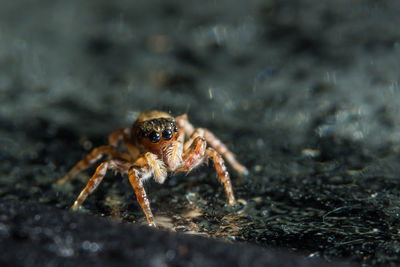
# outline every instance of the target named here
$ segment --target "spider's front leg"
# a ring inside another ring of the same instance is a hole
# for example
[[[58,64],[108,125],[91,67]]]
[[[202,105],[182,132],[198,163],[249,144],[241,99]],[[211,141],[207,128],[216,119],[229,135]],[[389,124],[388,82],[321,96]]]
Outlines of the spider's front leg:
[[[103,179],[108,169],[111,169],[118,172],[122,174],[124,174],[128,173],[130,163],[125,161],[119,160],[109,160],[102,163],[97,167],[96,171],[91,178],[76,200],[71,208],[73,210],[77,210],[82,204],[87,197],[89,195],[96,189]]]
[[[62,184],[69,181],[76,175],[80,172],[88,168],[89,167],[101,158],[105,154],[110,156],[111,157],[121,159],[128,161],[130,160],[130,156],[128,154],[120,152],[114,148],[108,145],[104,145],[106,146],[101,146],[94,149],[83,159],[76,164],[65,176],[57,181],[57,184]]]
[[[163,162],[157,158],[157,156],[149,152],[142,157],[137,160],[134,165],[128,170],[129,180],[131,184],[134,189],[137,199],[145,215],[150,226],[156,227],[153,214],[150,207],[150,203],[143,185],[143,181],[149,178],[153,175],[154,179],[159,183],[163,183],[167,176],[167,172],[165,166]]]
[[[189,171],[196,167],[205,161],[209,158],[212,158],[217,173],[220,180],[224,185],[228,200],[231,206],[235,205],[235,199],[231,183],[230,176],[226,169],[224,161],[222,157],[215,149],[211,148],[207,148],[207,143],[205,139],[201,137],[197,136],[190,145],[184,152],[182,159],[184,164],[176,171]]]
[[[226,168],[224,161],[221,155],[214,149],[210,147],[206,149],[206,153],[208,157],[212,158],[215,168],[222,183],[224,184],[226,193],[228,197],[229,203],[232,206],[234,206],[236,202],[235,199],[233,192],[229,173]]]
[[[123,127],[118,129],[109,135],[109,145],[113,147],[117,148],[120,140],[124,140],[123,141],[132,159],[133,160],[137,159],[140,153],[138,148],[132,143],[130,136],[130,128]]]
[[[176,122],[178,123],[179,127],[184,129],[185,134],[190,137],[183,147],[185,151],[192,143],[196,137],[203,137],[209,145],[213,147],[219,154],[223,156],[234,169],[240,174],[247,175],[248,171],[246,167],[241,164],[237,161],[235,156],[220,139],[215,136],[212,132],[205,128],[194,128],[193,126],[189,121],[186,114],[176,117]]]

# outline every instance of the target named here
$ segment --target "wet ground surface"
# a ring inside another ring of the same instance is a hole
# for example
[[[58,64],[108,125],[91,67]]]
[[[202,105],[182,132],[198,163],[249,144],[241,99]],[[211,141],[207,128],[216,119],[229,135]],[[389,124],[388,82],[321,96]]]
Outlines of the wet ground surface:
[[[240,176],[231,169],[233,187],[239,204],[234,207],[227,206],[223,187],[218,183],[211,163],[190,173],[173,175],[162,186],[150,180],[146,185],[153,212],[161,229],[202,236],[234,243],[248,243],[269,249],[276,248],[327,261],[338,259],[369,265],[395,265],[400,263],[399,250],[400,182],[398,172],[400,159],[399,74],[400,44],[398,3],[394,1],[336,1],[332,3],[317,1],[251,1],[233,6],[227,1],[200,3],[150,1],[132,3],[121,1],[82,2],[77,1],[32,3],[24,0],[0,5],[0,196],[2,200],[68,210],[97,166],[83,173],[69,184],[59,186],[54,183],[93,148],[106,143],[108,134],[119,127],[130,125],[140,110],[161,109],[177,115],[187,112],[193,125],[209,128],[224,142],[250,170],[249,176]],[[127,178],[110,172],[96,191],[85,202],[77,216],[105,217],[125,224],[145,225],[146,221]]]
[[[89,265],[106,266],[248,266],[352,266],[344,263],[327,263],[320,259],[307,259],[298,255],[291,255],[275,249],[264,250],[251,245],[237,244],[230,244],[192,235],[185,235],[172,232],[157,230],[132,224],[120,224],[99,218],[66,212],[46,206],[16,203],[11,201],[1,201],[0,206],[1,215],[0,222],[1,254],[0,263],[4,266],[85,266]]]

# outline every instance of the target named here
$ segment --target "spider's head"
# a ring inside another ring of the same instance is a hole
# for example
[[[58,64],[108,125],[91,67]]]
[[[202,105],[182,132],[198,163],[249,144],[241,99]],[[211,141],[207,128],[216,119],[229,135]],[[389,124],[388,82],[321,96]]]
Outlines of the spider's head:
[[[172,142],[177,138],[178,128],[173,117],[166,113],[158,111],[150,111],[148,112],[144,112],[139,116],[137,120],[133,126],[132,133],[134,139],[148,151],[155,153],[160,152]]]

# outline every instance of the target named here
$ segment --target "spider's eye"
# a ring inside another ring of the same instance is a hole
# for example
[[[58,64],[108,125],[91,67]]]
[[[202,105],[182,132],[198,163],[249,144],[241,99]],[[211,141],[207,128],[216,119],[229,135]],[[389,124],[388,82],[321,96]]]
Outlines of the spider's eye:
[[[159,133],[154,131],[152,132],[148,135],[148,136],[151,142],[156,143],[160,140],[161,137]]]
[[[174,129],[175,130],[173,131],[178,132],[178,128],[175,124]]]
[[[168,129],[165,129],[162,133],[162,135],[163,139],[168,140],[170,140],[172,137],[172,131]]]

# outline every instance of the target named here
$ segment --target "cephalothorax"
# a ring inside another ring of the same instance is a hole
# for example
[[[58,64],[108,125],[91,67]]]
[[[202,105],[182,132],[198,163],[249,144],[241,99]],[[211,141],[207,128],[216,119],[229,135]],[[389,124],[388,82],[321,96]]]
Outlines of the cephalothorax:
[[[96,148],[82,160],[77,163],[58,183],[61,184],[70,180],[78,173],[86,169],[97,161],[104,155],[108,155],[109,159],[103,162],[97,167],[96,171],[80,194],[71,209],[76,210],[83,202],[97,187],[104,177],[109,168],[122,174],[127,174],[130,182],[135,191],[137,199],[145,214],[148,222],[152,226],[156,226],[148,198],[143,186],[143,181],[152,177],[159,183],[163,183],[167,176],[168,172],[187,172],[203,163],[208,159],[212,159],[220,180],[224,185],[230,206],[235,205],[235,200],[229,174],[226,169],[222,156],[230,163],[235,170],[242,174],[247,174],[247,169],[236,160],[234,155],[227,148],[215,135],[205,128],[194,128],[189,122],[186,114],[174,118],[167,113],[160,111],[146,111],[141,113],[133,124],[131,128],[121,128],[112,133],[109,137],[109,145],[101,146]],[[121,139],[124,143],[128,152],[121,152],[117,150],[118,144]],[[184,141],[186,136],[188,140]]]

